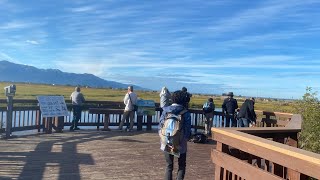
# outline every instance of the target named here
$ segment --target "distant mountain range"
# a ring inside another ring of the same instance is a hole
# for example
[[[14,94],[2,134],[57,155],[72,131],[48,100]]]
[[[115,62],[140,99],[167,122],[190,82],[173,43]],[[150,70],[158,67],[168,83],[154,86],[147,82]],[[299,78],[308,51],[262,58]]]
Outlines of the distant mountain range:
[[[16,64],[8,61],[2,60],[4,61],[0,61],[0,81],[15,82],[37,83],[46,84],[66,85],[70,85],[77,86],[77,85],[94,87],[103,88],[127,88],[129,84],[124,84],[112,81],[105,80],[96,76],[92,74],[80,74],[63,72],[57,69],[39,69],[35,67],[20,64]],[[135,89],[142,90],[146,90],[143,88],[138,86],[134,86]]]

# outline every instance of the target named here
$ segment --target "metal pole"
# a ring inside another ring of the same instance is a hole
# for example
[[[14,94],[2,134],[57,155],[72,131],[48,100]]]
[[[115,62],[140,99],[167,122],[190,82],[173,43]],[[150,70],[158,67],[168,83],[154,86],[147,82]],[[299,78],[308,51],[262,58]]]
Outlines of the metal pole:
[[[13,106],[13,96],[7,96],[7,112],[6,127],[6,138],[10,138],[11,134],[12,122]]]

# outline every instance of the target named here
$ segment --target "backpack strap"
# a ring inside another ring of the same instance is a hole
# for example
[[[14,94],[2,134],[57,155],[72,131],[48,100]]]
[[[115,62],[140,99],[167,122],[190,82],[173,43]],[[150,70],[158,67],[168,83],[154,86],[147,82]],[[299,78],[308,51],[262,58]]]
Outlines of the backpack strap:
[[[181,111],[180,110],[179,115],[182,115],[186,113],[187,112],[189,111],[186,109],[185,109]]]

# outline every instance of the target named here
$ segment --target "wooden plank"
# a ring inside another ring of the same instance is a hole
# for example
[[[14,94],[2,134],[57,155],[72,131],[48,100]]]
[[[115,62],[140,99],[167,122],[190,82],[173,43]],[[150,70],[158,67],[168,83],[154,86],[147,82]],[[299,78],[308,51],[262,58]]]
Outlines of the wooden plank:
[[[21,131],[30,130],[34,130],[38,129],[38,126],[36,125],[32,126],[28,126],[20,127],[14,127],[12,128],[12,132]]]
[[[320,178],[320,171],[317,170],[320,169],[320,154],[309,152],[301,149],[295,148],[268,140],[234,130],[223,129],[213,128],[214,135],[213,136],[215,141],[221,142],[228,145],[241,150],[255,155],[271,161],[310,176]]]
[[[300,180],[300,173],[296,171],[290,169],[289,168],[287,173],[288,173],[287,179],[290,180]]]
[[[220,166],[237,175],[248,180],[264,179],[273,180],[283,180],[283,179],[251,165],[229,155],[218,151],[216,150],[212,150],[211,157],[213,161],[216,165]]]
[[[286,126],[288,128],[301,129],[302,125],[302,116],[299,114],[294,114],[291,119]]]
[[[263,134],[270,133],[268,134],[283,133],[296,133],[301,132],[301,128],[299,129],[300,128],[295,129],[297,128],[280,127],[253,127],[249,128],[228,128],[231,130],[239,130],[237,131],[253,134],[259,134],[259,133]]]
[[[279,126],[284,127],[290,122],[288,121],[280,120],[272,119],[262,118],[262,120],[261,121],[266,123],[269,124],[275,124]]]

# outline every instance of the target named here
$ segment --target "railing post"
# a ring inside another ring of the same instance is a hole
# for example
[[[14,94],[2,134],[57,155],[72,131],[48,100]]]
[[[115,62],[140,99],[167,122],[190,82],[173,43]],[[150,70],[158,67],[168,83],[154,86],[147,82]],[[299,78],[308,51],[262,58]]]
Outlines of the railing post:
[[[142,131],[142,126],[143,116],[141,115],[137,115],[137,131]]]
[[[195,123],[194,127],[195,133],[197,133],[197,129],[198,123],[197,122],[198,118],[198,114],[196,112],[195,115]]]
[[[54,120],[54,126],[55,132],[59,132],[58,133],[62,132],[62,130],[64,127],[64,116],[58,116],[60,117],[55,117]]]
[[[110,121],[110,114],[106,113],[108,114],[105,114],[104,119],[104,127],[103,131],[110,131],[109,127]]]
[[[149,131],[152,130],[152,116],[148,115],[147,118],[147,128],[145,128]]]
[[[52,117],[47,117],[45,123],[45,129],[46,127],[45,132],[45,133],[50,134],[52,133]]]
[[[100,118],[100,114],[98,114],[97,121],[97,130],[99,130]]]
[[[7,96],[7,112],[6,127],[6,138],[10,138],[11,134],[12,122],[13,106],[13,96]]]
[[[230,179],[227,176],[231,175],[230,174],[227,170],[219,166],[215,165],[215,180]],[[220,142],[217,142],[216,146],[216,150],[222,152],[227,152],[227,146]]]

